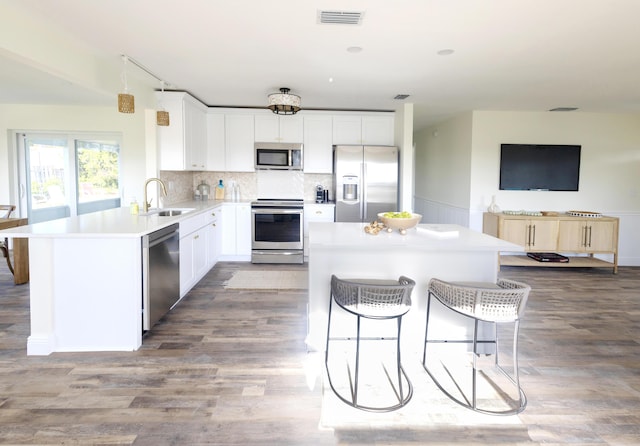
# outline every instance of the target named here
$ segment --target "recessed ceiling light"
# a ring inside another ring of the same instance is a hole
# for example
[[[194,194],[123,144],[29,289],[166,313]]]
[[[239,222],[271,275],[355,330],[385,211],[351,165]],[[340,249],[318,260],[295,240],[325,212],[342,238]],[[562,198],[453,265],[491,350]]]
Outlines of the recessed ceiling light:
[[[331,77],[329,77],[328,81],[329,83],[333,83],[334,79]]]
[[[362,51],[363,50],[362,47],[356,46],[352,46],[347,48],[347,52],[354,53],[358,53]]]
[[[454,50],[452,49],[442,49],[437,52],[437,54],[441,56],[445,56],[450,55],[454,53]]]
[[[559,107],[551,109],[548,111],[557,112],[563,112],[574,111],[578,109],[577,107]]]

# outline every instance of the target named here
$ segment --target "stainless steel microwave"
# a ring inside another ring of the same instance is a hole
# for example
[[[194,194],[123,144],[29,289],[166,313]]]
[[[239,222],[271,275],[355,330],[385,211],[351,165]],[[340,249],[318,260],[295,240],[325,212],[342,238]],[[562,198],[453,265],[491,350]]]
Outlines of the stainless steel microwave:
[[[299,143],[255,143],[255,169],[262,169],[291,170],[303,170],[303,145]]]

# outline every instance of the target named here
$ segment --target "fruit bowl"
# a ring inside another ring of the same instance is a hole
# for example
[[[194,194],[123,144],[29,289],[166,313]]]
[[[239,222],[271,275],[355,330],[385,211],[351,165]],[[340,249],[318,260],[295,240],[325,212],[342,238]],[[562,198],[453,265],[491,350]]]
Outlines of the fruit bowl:
[[[388,232],[392,232],[394,230],[399,230],[400,233],[404,235],[408,229],[415,227],[420,221],[423,215],[412,213],[410,217],[385,217],[385,214],[390,214],[386,212],[384,213],[379,213],[378,218],[386,227]],[[399,215],[402,213],[394,213],[393,214]]]

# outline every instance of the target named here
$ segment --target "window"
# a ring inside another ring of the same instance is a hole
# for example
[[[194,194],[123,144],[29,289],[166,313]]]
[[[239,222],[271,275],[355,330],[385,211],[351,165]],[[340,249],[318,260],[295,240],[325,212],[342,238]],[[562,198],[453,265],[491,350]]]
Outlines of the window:
[[[103,210],[120,206],[120,175],[119,138],[114,135],[82,135],[81,137],[72,135],[50,135],[42,133],[31,133],[18,135],[20,184],[22,190],[26,192],[22,197],[21,206],[26,207],[30,224]]]

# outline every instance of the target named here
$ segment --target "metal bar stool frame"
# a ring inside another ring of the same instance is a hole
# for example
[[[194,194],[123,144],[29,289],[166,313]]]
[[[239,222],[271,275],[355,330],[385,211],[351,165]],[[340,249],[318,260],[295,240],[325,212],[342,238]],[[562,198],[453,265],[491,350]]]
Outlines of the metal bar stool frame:
[[[372,412],[388,412],[401,408],[409,402],[413,394],[413,386],[401,363],[401,352],[400,339],[402,323],[402,318],[411,308],[411,293],[416,282],[402,275],[396,282],[368,279],[361,279],[343,280],[331,275],[331,292],[329,303],[327,334],[325,353],[325,366],[330,387],[336,396],[345,403],[355,408]],[[365,406],[358,403],[358,383],[360,368],[360,340],[378,340],[382,338],[360,338],[361,318],[376,320],[397,319],[397,336],[392,338],[387,337],[383,339],[396,341],[396,367],[398,383],[398,389],[393,388],[398,400],[398,404],[382,407]],[[339,307],[357,317],[356,351],[355,356],[355,370],[353,376],[349,373],[351,398],[344,397],[334,386],[329,369],[329,349],[330,341],[339,340],[344,340],[344,338],[331,338],[331,319],[334,300]],[[403,377],[407,384],[406,393],[403,387]]]
[[[527,402],[526,396],[520,384],[518,360],[518,338],[520,321],[522,317],[531,288],[527,284],[507,279],[499,279],[496,284],[477,283],[473,284],[462,284],[446,282],[438,279],[432,279],[429,283],[426,317],[424,349],[422,362],[423,367],[441,391],[458,404],[481,413],[493,415],[512,415],[520,413],[525,409]],[[428,342],[453,342],[445,340],[429,340],[428,335],[431,300],[434,296],[445,307],[464,316],[474,319],[473,340],[453,341],[454,342],[472,343],[472,394],[471,403],[461,390],[465,401],[453,395],[441,385],[426,364],[426,354]],[[495,354],[494,361],[496,368],[516,387],[518,394],[518,402],[517,407],[503,411],[484,409],[477,407],[477,346],[481,343],[495,343]],[[513,323],[513,377],[499,363],[498,325],[503,323]],[[494,340],[478,340],[478,326],[480,321],[491,322],[494,328]]]

